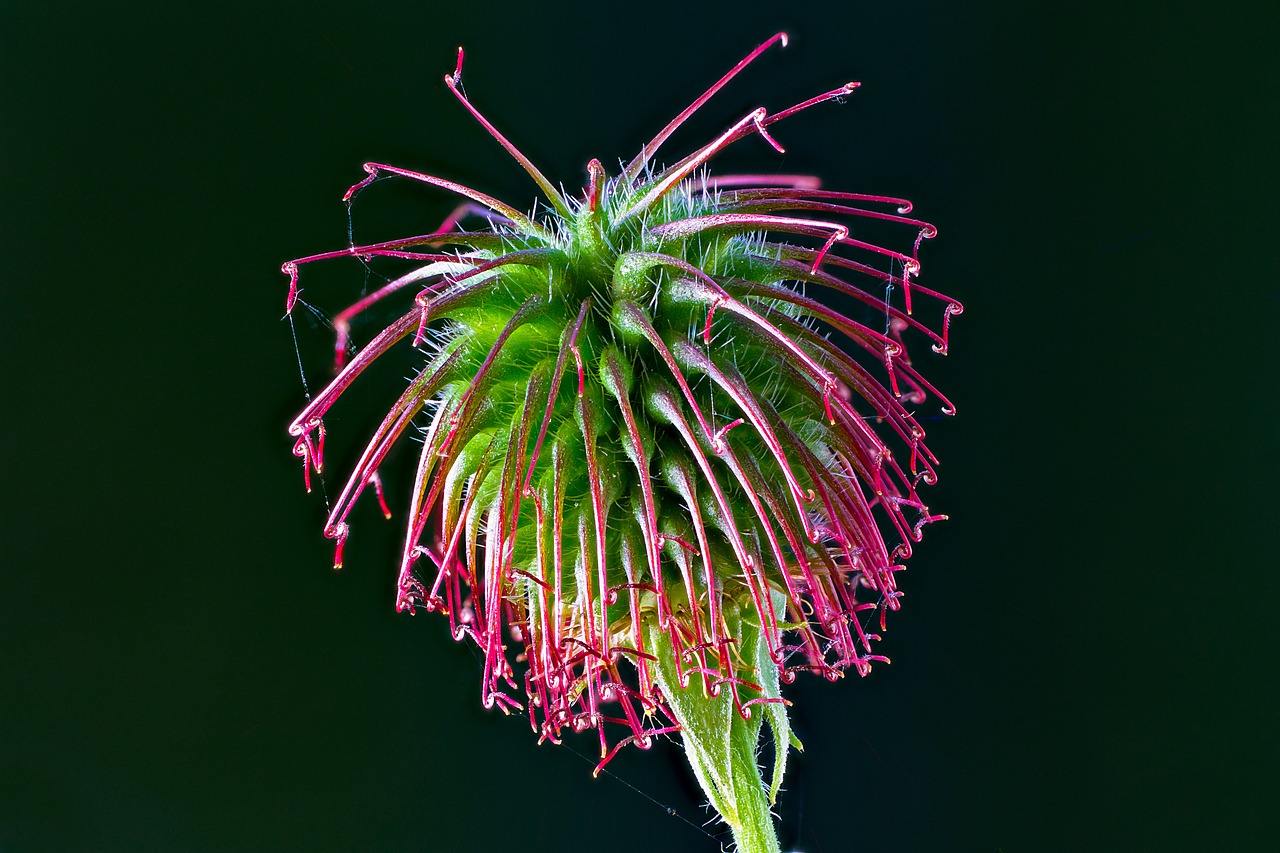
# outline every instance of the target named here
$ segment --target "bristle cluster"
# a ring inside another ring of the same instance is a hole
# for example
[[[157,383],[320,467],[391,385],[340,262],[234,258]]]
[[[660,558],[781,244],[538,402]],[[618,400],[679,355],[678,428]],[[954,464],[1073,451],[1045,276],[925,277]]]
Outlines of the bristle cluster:
[[[545,191],[550,209],[532,217],[474,190],[434,177],[372,162],[347,199],[381,175],[398,175],[462,195],[467,204],[433,233],[299,259],[286,265],[293,309],[299,265],[328,257],[395,258],[420,264],[338,315],[339,357],[344,357],[351,322],[378,301],[398,298],[407,303],[399,317],[369,340],[290,425],[305,471],[321,471],[325,415],[362,371],[398,344],[418,346],[426,361],[375,430],[332,508],[325,534],[336,541],[338,566],[352,506],[371,483],[391,448],[415,427],[424,435],[407,508],[397,607],[443,611],[456,638],[470,637],[484,653],[484,705],[524,709],[543,738],[557,741],[565,728],[600,730],[602,764],[626,741],[646,746],[653,733],[671,730],[641,626],[655,625],[671,639],[682,681],[698,678],[712,695],[728,688],[743,715],[762,698],[757,670],[735,648],[743,619],[760,628],[785,682],[804,669],[835,678],[849,666],[864,674],[877,659],[870,625],[900,603],[895,577],[931,516],[917,489],[935,480],[935,460],[909,407],[934,396],[948,414],[953,408],[913,367],[907,345],[926,342],[945,354],[949,319],[961,305],[916,283],[919,244],[936,233],[900,198],[822,191],[806,176],[709,176],[705,163],[733,141],[766,131],[779,118],[852,91],[851,83],[775,114],[755,109],[714,141],[662,171],[650,160],[668,134],[777,37],[763,44],[684,112],[613,179],[593,160],[581,198],[564,198],[460,93],[461,58],[447,85]],[[852,237],[859,221],[901,230],[900,250]],[[937,331],[913,314],[912,298],[927,297]],[[485,227],[461,231],[457,216],[479,213]],[[817,297],[825,291],[855,309],[839,310]]]

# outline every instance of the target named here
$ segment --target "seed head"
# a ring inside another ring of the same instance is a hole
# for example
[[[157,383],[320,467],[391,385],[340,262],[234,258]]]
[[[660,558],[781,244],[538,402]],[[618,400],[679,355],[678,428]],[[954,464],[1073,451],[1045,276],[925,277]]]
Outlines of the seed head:
[[[935,481],[935,461],[913,409],[933,397],[949,415],[954,407],[916,370],[908,350],[926,343],[945,354],[949,321],[961,304],[917,283],[919,244],[937,233],[902,198],[822,190],[816,178],[792,175],[713,175],[707,164],[728,145],[758,135],[780,152],[773,125],[797,112],[853,92],[852,82],[775,113],[755,108],[703,147],[662,169],[652,160],[667,137],[759,54],[786,36],[767,40],[679,115],[613,176],[592,159],[581,194],[564,195],[474,108],[461,87],[463,52],[445,83],[462,104],[535,180],[546,202],[530,214],[450,180],[371,162],[347,201],[376,179],[394,175],[462,197],[463,205],[432,232],[289,261],[289,311],[298,299],[298,267],[329,258],[399,259],[415,266],[335,316],[339,373],[288,427],[307,476],[322,469],[326,414],[371,364],[399,345],[419,349],[422,364],[374,431],[333,505],[326,527],[340,567],[352,506],[372,483],[386,513],[378,471],[393,446],[420,431],[422,444],[406,508],[396,607],[443,612],[456,638],[473,640],[484,655],[484,706],[525,710],[541,738],[557,742],[565,730],[599,730],[602,767],[624,742],[640,744],[676,726],[657,671],[663,653],[683,688],[696,679],[710,697],[727,690],[744,718],[755,704],[783,701],[767,687],[806,669],[833,679],[849,667],[864,675],[878,659],[872,626],[901,604],[895,577],[932,515],[917,488]],[[402,303],[397,317],[348,358],[351,323],[378,303]],[[761,638],[764,660],[744,649],[744,631]],[[895,239],[898,249],[855,235],[854,227]]]

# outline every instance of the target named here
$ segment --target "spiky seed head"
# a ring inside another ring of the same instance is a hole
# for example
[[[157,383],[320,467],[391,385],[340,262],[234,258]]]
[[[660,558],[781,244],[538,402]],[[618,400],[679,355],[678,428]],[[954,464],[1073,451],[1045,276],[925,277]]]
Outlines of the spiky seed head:
[[[557,742],[564,730],[599,729],[603,764],[623,742],[647,746],[653,733],[670,730],[645,628],[667,636],[681,684],[697,679],[710,696],[729,689],[741,714],[763,701],[761,668],[738,647],[744,625],[761,635],[784,683],[806,669],[834,679],[850,666],[863,675],[877,659],[871,627],[901,603],[895,576],[932,516],[917,489],[935,481],[935,461],[912,409],[933,396],[949,415],[954,409],[916,370],[908,351],[924,342],[945,354],[949,321],[961,304],[916,283],[919,244],[937,233],[901,198],[821,190],[808,176],[712,175],[705,167],[720,150],[754,134],[781,150],[769,127],[795,112],[854,91],[850,83],[776,113],[754,109],[708,144],[662,170],[651,159],[668,135],[780,35],[766,41],[681,114],[613,177],[594,159],[581,195],[564,196],[474,108],[461,89],[462,54],[445,84],[530,174],[546,196],[546,207],[530,215],[459,183],[373,162],[346,200],[381,176],[399,176],[463,196],[463,206],[431,233],[302,258],[283,266],[290,276],[289,309],[297,302],[299,265],[342,256],[409,260],[417,265],[337,315],[339,373],[289,426],[308,477],[322,468],[325,416],[355,379],[396,345],[422,352],[420,368],[377,426],[332,507],[324,535],[336,540],[339,567],[353,503],[372,484],[382,501],[378,469],[393,446],[420,430],[422,445],[404,512],[406,527],[398,580],[398,609],[443,611],[457,639],[471,638],[484,654],[482,702],[505,710],[525,708],[540,737]],[[347,360],[350,323],[376,302],[401,299],[402,313]],[[856,238],[853,225],[898,229],[899,249]],[[836,309],[822,299],[824,292],[863,310]]]

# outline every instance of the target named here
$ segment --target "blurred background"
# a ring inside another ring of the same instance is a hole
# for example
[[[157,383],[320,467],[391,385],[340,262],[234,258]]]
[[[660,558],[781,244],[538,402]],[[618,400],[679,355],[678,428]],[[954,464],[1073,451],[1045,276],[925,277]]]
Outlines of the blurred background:
[[[820,173],[831,188],[908,196],[941,233],[923,249],[923,283],[963,300],[950,355],[923,364],[960,413],[928,424],[943,476],[929,503],[952,520],[931,527],[902,581],[907,596],[882,645],[894,664],[837,684],[801,678],[788,693],[806,753],[794,760],[779,811],[784,846],[810,853],[893,850],[1260,849],[1276,844],[1276,477],[1278,266],[1276,13],[1267,5],[1178,9],[1175,4],[975,3],[329,4],[7,4],[0,12],[0,130],[4,461],[0,601],[0,850],[309,849],[715,851],[730,838],[712,823],[674,742],[625,754],[594,780],[591,739],[538,748],[526,722],[481,710],[476,656],[450,640],[442,617],[393,612],[394,556],[400,528],[363,505],[342,573],[331,572],[320,495],[306,495],[284,426],[304,401],[284,306],[283,260],[347,244],[343,192],[374,159],[449,177],[528,208],[536,188],[455,102],[440,80],[467,46],[467,93],[553,180],[580,186],[589,158],[624,159],[753,46],[782,29],[792,45],[768,53],[673,138],[667,157],[692,149],[757,104],[777,109],[851,79],[864,85],[845,105],[824,105],[775,128],[786,156],[748,139],[723,158],[722,169]],[[431,228],[452,206],[444,195],[392,192],[356,212],[357,237],[390,238]],[[303,355],[322,364],[327,331],[299,318]],[[315,285],[360,289],[360,267],[338,262]],[[368,419],[352,416],[341,454]]]

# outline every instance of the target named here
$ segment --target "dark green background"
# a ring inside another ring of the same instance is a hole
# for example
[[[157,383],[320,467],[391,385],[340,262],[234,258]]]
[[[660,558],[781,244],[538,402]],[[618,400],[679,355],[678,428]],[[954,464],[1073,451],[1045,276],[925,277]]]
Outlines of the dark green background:
[[[894,665],[835,685],[802,679],[790,693],[807,752],[795,762],[782,807],[784,842],[810,853],[859,850],[1250,849],[1277,843],[1276,585],[1277,199],[1277,25],[1269,4],[1176,9],[1168,3],[582,4],[552,8],[479,2],[127,8],[127,4],[6,4],[0,15],[0,225],[5,448],[0,590],[0,849],[324,849],[716,851],[716,842],[645,797],[700,825],[706,817],[674,745],[624,755],[601,780],[570,750],[536,746],[526,724],[480,710],[477,660],[448,639],[442,618],[394,614],[392,556],[399,528],[358,514],[346,572],[330,572],[319,498],[305,496],[283,427],[302,400],[283,308],[282,260],[346,243],[341,193],[373,158],[453,177],[527,207],[534,187],[455,104],[441,82],[458,43],[468,46],[467,91],[553,179],[577,185],[589,157],[624,158],[756,42],[783,28],[794,37],[714,101],[670,149],[688,150],[758,103],[777,108],[851,78],[865,84],[846,106],[824,106],[776,129],[787,156],[747,139],[725,158],[725,167],[820,171],[832,187],[907,195],[942,232],[925,250],[924,282],[965,300],[951,356],[926,367],[959,404],[959,418],[930,423],[945,475],[930,504],[953,520],[933,527],[903,581],[907,597],[883,644]],[[369,238],[414,233],[446,212],[445,198],[419,192],[383,227],[370,211]],[[320,331],[300,327],[314,351]]]

